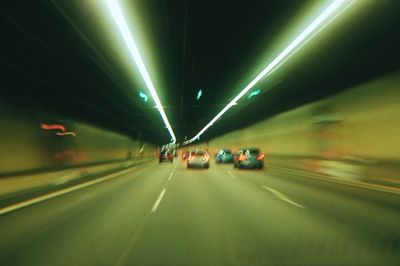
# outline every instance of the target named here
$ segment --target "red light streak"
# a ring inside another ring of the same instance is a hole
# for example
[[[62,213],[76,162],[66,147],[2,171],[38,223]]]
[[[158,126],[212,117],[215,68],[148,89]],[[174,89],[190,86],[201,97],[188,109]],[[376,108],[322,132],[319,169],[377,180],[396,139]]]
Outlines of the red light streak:
[[[41,128],[45,130],[59,130],[62,132],[57,132],[56,135],[61,136],[71,136],[76,137],[76,133],[74,132],[68,132],[65,126],[61,124],[41,124]]]
[[[66,132],[66,129],[64,125],[58,124],[41,124],[41,128],[47,130],[61,130],[62,132]]]

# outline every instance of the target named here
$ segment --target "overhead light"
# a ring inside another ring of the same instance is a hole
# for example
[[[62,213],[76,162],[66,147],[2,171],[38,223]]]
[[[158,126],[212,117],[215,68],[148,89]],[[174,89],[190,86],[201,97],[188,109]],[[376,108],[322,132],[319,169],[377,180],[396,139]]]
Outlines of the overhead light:
[[[280,63],[303,42],[313,33],[322,28],[330,17],[345,7],[345,3],[351,4],[355,0],[335,0],[299,35],[297,36],[295,40],[291,43],[260,73],[235,97],[204,127],[192,138],[184,143],[188,144],[196,140],[210,127],[227,111],[233,106],[237,104],[237,101],[243,97],[250,90],[264,77],[272,71]]]
[[[161,102],[156,91],[148,73],[140,54],[130,31],[122,12],[117,0],[104,0],[105,3],[112,16],[125,42],[130,53],[133,58],[148,89],[167,128],[171,137],[171,141],[174,143],[176,142],[176,138],[172,128],[162,106]]]

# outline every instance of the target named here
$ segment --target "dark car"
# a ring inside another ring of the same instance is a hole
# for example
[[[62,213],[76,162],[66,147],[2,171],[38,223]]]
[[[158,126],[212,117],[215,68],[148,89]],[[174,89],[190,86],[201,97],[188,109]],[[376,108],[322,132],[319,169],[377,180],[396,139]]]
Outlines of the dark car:
[[[206,151],[202,150],[194,150],[196,151],[191,151],[187,160],[187,168],[209,168],[209,155]]]
[[[259,148],[241,148],[235,153],[234,158],[234,167],[239,168],[251,168],[262,169],[264,166],[264,155],[260,150]]]
[[[216,163],[232,163],[233,161],[233,154],[231,150],[229,149],[220,149],[217,154],[215,160]]]
[[[159,155],[159,163],[166,161],[173,162],[173,158],[174,156],[172,151],[166,150],[165,151],[161,151]]]

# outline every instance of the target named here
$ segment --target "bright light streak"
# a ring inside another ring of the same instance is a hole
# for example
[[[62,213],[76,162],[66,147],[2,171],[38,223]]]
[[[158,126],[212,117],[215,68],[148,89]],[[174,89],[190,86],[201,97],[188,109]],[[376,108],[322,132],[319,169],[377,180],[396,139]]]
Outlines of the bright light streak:
[[[318,29],[319,26],[323,27],[323,22],[325,22],[334,12],[339,10],[339,8],[344,6],[345,2],[350,3],[355,1],[341,0],[334,0],[308,27],[276,57],[264,70],[260,73],[233,99],[195,136],[191,139],[183,143],[188,144],[196,140],[210,127],[227,111],[233,106],[236,105],[238,100],[240,99],[250,90],[263,78],[268,74],[304,41],[314,32]]]
[[[196,100],[199,100],[201,98],[202,94],[203,93],[201,89],[200,89],[197,94]]]
[[[165,113],[160,100],[152,82],[143,61],[129,29],[117,0],[104,0],[104,1],[112,16],[126,44],[130,53],[134,60],[151,95],[164,122],[168,130],[171,137],[171,141],[175,143],[176,142],[176,138],[168,119]]]

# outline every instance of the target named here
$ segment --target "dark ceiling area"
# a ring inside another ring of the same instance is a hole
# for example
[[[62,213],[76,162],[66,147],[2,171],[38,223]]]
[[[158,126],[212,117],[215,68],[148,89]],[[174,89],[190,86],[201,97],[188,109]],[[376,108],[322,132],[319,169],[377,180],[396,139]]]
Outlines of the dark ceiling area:
[[[123,47],[106,29],[107,19],[95,5],[101,1],[83,0],[49,0],[45,1],[10,1],[0,9],[0,24],[2,35],[0,61],[2,77],[1,102],[32,110],[39,110],[90,123],[134,137],[141,135],[147,140],[162,144],[169,141],[169,135],[159,114],[151,100],[145,102],[139,95],[140,91],[147,92],[137,71],[128,55],[124,56]],[[327,1],[292,1],[239,0],[221,1],[158,0],[120,1],[128,13],[136,16],[130,21],[146,40],[138,46],[144,48],[145,62],[179,142],[194,136],[282,50],[293,40],[301,28],[295,21],[308,21],[304,18],[307,8]],[[400,46],[400,0],[360,0],[355,11],[346,11],[308,42],[269,76],[255,86],[261,93],[254,97],[244,97],[206,132],[203,138],[208,139],[261,120],[303,104],[323,98],[398,70],[400,58],[398,50]],[[195,99],[200,88],[203,93],[200,99]]]

